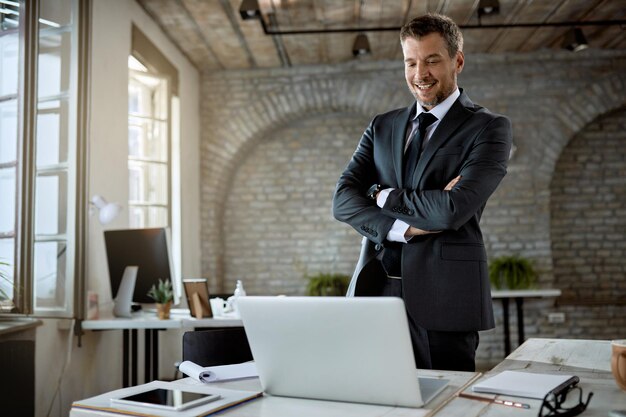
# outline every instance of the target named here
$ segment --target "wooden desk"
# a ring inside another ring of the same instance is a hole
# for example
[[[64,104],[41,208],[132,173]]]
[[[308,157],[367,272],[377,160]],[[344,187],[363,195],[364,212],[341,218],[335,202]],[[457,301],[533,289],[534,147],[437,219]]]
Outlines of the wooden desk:
[[[209,318],[199,319],[191,317],[188,312],[181,314],[172,313],[169,320],[160,320],[153,312],[143,312],[133,313],[132,318],[123,318],[108,316],[95,320],[83,320],[80,327],[85,330],[123,330],[123,370],[122,383],[123,387],[138,385],[138,330],[144,330],[144,382],[149,382],[158,378],[159,347],[158,332],[163,330],[187,328],[192,329],[199,328],[242,327],[242,320]]]
[[[491,292],[492,299],[501,299],[503,308],[503,323],[505,339],[504,340],[504,346],[505,356],[508,356],[511,352],[509,302],[510,299],[514,299],[516,303],[518,335],[518,346],[522,344],[525,340],[524,317],[523,303],[525,298],[549,298],[561,296],[561,290],[555,289],[539,289],[537,290],[495,290]]]
[[[589,391],[595,392],[586,410],[580,417],[607,417],[610,410],[626,410],[626,393],[619,388],[613,379],[610,369],[611,348],[610,341],[594,340],[548,339],[531,338],[523,344],[492,370],[484,375],[484,379],[505,370],[515,370],[527,372],[577,375],[580,379],[579,385],[583,390],[585,400]],[[521,399],[531,405],[531,409],[523,410],[456,397],[438,416],[445,417],[457,415],[470,416],[488,415],[495,417],[516,415],[520,417],[537,416],[542,400]],[[511,399],[515,397],[500,396],[500,398]]]

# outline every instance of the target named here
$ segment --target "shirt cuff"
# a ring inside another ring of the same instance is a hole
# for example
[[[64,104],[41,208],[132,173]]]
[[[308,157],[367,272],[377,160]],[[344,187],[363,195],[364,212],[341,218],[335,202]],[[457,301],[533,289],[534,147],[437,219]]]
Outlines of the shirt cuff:
[[[378,207],[383,208],[390,193],[390,192],[394,190],[393,188],[389,188],[382,190],[378,193],[376,201]]]
[[[396,219],[388,233],[386,237],[388,241],[407,243],[405,236],[405,234],[409,227],[409,224],[401,220]]]

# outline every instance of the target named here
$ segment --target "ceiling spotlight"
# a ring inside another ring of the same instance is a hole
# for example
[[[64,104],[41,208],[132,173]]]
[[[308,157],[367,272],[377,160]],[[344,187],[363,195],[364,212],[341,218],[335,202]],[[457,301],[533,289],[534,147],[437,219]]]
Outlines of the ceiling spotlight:
[[[261,16],[258,0],[243,0],[240,6],[239,10],[242,20],[247,20],[256,18]]]
[[[498,0],[480,0],[477,11],[479,16],[495,14],[499,13],[500,6]]]
[[[565,35],[562,47],[569,50],[574,52],[578,52],[582,50],[587,49],[589,46],[583,32],[581,28],[571,28]]]
[[[354,56],[361,56],[370,54],[371,50],[368,38],[365,34],[358,34],[353,45],[353,49],[352,51]]]

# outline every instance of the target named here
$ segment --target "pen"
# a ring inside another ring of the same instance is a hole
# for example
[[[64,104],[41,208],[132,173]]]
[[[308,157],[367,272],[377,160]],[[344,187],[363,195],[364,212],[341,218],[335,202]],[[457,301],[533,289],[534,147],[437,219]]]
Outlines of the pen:
[[[463,393],[459,393],[458,396],[464,398],[476,400],[485,402],[492,403],[519,408],[529,409],[531,405],[518,402],[507,400],[503,400],[495,399],[479,396]]]

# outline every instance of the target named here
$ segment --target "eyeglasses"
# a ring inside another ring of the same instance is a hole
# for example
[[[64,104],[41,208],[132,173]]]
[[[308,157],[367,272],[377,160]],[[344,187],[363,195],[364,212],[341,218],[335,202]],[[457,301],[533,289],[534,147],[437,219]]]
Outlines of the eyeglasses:
[[[583,393],[581,388],[576,386],[569,386],[559,392],[550,391],[544,398],[539,412],[538,417],[572,417],[577,416],[585,411],[593,395],[593,391],[589,393],[585,402],[583,402]],[[574,391],[578,391],[579,395],[578,404],[570,407],[564,407],[568,394]]]

